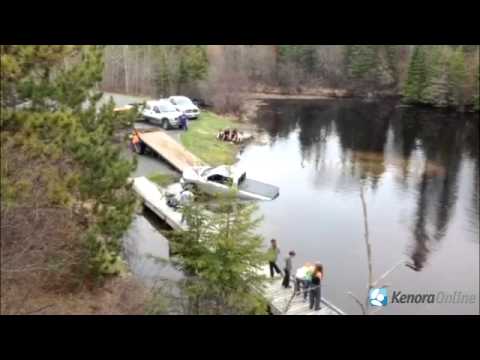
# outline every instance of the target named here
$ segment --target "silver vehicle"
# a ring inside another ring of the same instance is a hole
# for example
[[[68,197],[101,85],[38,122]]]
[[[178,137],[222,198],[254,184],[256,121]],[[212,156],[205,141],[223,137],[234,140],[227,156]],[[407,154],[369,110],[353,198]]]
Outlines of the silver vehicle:
[[[272,200],[279,196],[279,188],[275,186],[246,178],[246,172],[234,166],[220,166],[216,167],[200,166],[198,167],[190,167],[184,170],[181,181],[182,185],[186,188],[193,188],[212,195],[229,192],[232,188],[236,190],[240,199],[251,200]]]
[[[155,123],[161,126],[165,129],[168,129],[174,127],[181,127],[180,117],[183,114],[179,111],[167,100],[162,99],[162,100],[151,101],[147,101],[142,111],[142,116],[150,122]]]
[[[176,109],[179,111],[183,113],[190,119],[196,119],[200,116],[200,111],[198,107],[188,98],[184,96],[172,96],[167,99],[176,107]]]

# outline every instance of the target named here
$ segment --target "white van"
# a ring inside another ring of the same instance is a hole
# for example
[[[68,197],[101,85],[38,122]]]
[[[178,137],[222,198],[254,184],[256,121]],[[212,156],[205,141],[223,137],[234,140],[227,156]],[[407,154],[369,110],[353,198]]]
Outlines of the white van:
[[[176,109],[174,105],[169,101],[164,99],[160,99],[162,100],[147,101],[143,110],[142,111],[142,115],[144,119],[150,122],[155,123],[161,126],[162,128],[167,129],[175,127],[180,127],[181,125],[180,116],[181,118],[182,113]]]

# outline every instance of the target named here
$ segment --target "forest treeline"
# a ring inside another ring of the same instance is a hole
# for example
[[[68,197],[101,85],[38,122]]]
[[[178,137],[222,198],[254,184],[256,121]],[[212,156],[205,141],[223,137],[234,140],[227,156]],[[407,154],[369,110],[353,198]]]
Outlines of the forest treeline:
[[[354,96],[400,96],[405,103],[430,105],[437,107],[449,107],[461,110],[468,108],[479,109],[479,45],[115,45],[105,47],[105,71],[102,85],[105,90],[138,95],[147,95],[156,97],[179,93],[202,98],[210,102],[220,111],[238,111],[244,92],[325,94],[325,89],[341,89]]]

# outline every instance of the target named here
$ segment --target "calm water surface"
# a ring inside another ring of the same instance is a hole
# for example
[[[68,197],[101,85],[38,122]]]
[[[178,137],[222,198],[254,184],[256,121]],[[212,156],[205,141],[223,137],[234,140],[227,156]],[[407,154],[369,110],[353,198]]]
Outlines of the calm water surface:
[[[371,243],[374,279],[380,276],[399,262],[408,262],[410,266],[399,266],[382,282],[390,285],[390,289],[410,293],[460,292],[476,296],[476,304],[391,304],[379,313],[388,314],[479,314],[479,192],[478,115],[445,114],[436,111],[401,108],[387,102],[367,103],[355,100],[329,101],[270,101],[259,113],[256,123],[268,136],[268,144],[250,145],[243,152],[239,163],[254,178],[280,186],[280,197],[274,201],[260,203],[260,211],[265,220],[259,231],[267,238],[277,238],[284,256],[291,248],[297,251],[296,266],[306,261],[322,261],[326,270],[324,296],[349,313],[359,313],[359,308],[345,292],[349,291],[365,297],[368,273],[360,190],[360,183],[364,186]]]

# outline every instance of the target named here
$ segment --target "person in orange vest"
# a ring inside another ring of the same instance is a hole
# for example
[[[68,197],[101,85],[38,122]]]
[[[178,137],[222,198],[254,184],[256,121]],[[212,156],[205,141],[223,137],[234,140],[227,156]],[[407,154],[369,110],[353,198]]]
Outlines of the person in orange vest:
[[[143,142],[140,137],[140,135],[136,129],[135,129],[131,138],[131,142],[133,149],[133,151],[136,151],[140,153],[141,154],[143,154],[145,148],[145,144]]]

